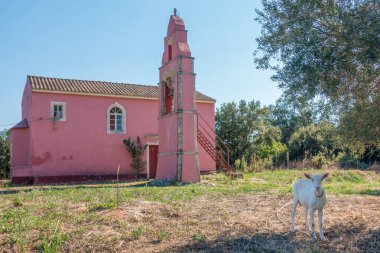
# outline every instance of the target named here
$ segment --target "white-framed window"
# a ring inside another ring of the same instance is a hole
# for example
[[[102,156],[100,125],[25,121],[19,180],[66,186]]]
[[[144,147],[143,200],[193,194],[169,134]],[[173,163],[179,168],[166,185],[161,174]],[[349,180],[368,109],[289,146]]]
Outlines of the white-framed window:
[[[113,103],[115,104],[110,105],[107,111],[107,133],[112,134],[112,133],[116,133],[125,134],[126,132],[126,112],[124,108],[119,104],[117,103]]]
[[[52,120],[57,121],[66,121],[66,102],[58,102],[52,101],[50,105],[50,115]]]

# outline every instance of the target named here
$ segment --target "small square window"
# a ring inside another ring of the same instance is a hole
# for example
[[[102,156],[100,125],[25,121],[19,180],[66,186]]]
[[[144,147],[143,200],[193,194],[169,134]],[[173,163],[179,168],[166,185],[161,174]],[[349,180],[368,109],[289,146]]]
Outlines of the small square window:
[[[63,115],[63,105],[54,105],[53,112],[53,117],[56,119],[62,119]]]
[[[66,103],[64,102],[51,102],[51,119],[57,121],[65,121],[66,119]]]

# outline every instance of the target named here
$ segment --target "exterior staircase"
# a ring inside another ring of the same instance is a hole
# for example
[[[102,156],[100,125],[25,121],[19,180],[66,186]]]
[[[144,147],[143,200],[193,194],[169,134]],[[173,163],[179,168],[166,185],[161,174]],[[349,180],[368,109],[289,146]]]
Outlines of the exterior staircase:
[[[233,178],[241,178],[243,174],[236,173],[233,167],[230,163],[230,155],[231,153],[229,148],[215,132],[213,128],[206,121],[201,114],[197,113],[197,138],[198,142],[206,151],[214,161],[216,161],[217,166],[227,175]]]

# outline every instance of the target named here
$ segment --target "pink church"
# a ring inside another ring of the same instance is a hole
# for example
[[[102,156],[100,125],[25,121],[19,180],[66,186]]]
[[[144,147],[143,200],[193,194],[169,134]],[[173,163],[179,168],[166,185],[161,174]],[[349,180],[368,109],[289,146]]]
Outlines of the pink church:
[[[185,182],[198,182],[200,173],[216,170],[215,129],[215,100],[195,90],[194,60],[187,42],[187,32],[183,20],[175,13],[170,18],[167,35],[164,39],[164,51],[159,72],[159,83],[155,85],[140,85],[125,83],[118,83],[29,76],[27,78],[22,100],[22,121],[13,127],[10,132],[11,144],[11,172],[12,182],[18,184],[38,184],[62,182],[78,182],[90,180],[112,180],[116,178],[117,165],[120,165],[120,179],[134,178],[134,170],[130,167],[131,159],[122,140],[132,137],[133,141],[139,136],[143,144],[148,144],[144,156],[146,166],[143,176],[149,178],[170,178]]]

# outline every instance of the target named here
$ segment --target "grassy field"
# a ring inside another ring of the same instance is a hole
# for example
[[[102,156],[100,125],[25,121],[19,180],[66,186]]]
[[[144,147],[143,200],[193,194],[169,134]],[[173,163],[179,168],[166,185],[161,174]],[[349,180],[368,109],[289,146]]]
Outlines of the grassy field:
[[[248,174],[244,174],[244,180],[231,180],[222,174],[206,175],[202,177],[202,183],[196,184],[159,187],[150,186],[148,181],[127,182],[119,184],[119,206],[116,201],[117,191],[116,184],[112,183],[99,184],[39,186],[29,187],[8,187],[0,188],[0,252],[7,252],[136,252],[343,252],[380,252],[380,176],[374,172],[368,172],[349,170],[330,170],[330,177],[323,183],[328,196],[328,204],[325,211],[325,232],[328,242],[311,243],[309,233],[306,231],[300,208],[297,213],[298,232],[289,233],[289,223],[292,182],[301,177],[305,171],[283,170]],[[313,174],[319,172],[307,170]]]

